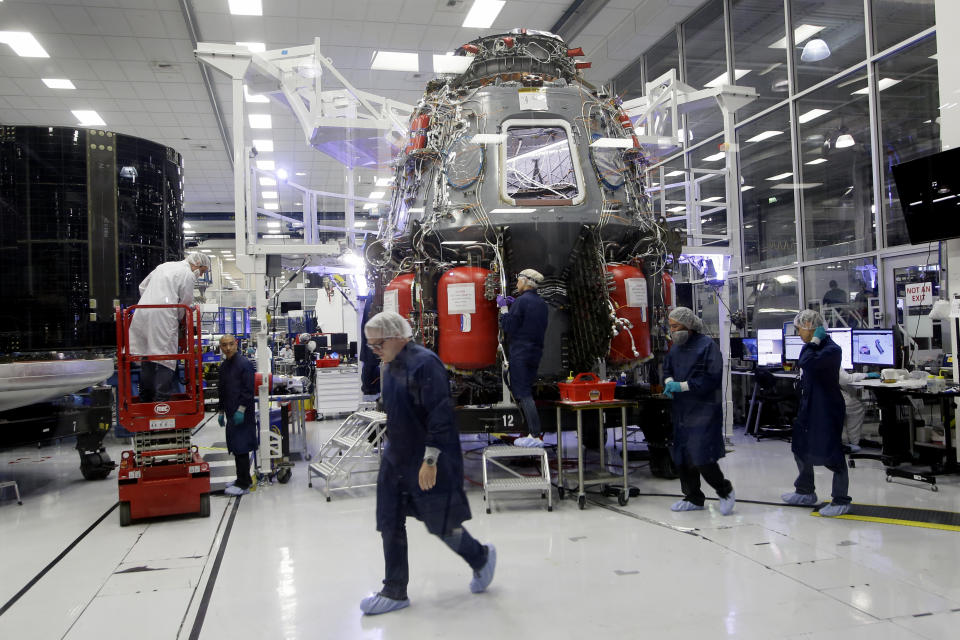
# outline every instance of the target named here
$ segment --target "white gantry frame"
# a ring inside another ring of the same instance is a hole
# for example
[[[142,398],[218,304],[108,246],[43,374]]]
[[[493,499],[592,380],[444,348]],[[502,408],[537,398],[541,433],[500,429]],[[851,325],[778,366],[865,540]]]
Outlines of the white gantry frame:
[[[236,264],[244,273],[252,275],[256,306],[256,322],[251,322],[251,332],[256,334],[258,372],[271,373],[271,360],[268,342],[266,256],[277,255],[330,255],[331,246],[319,242],[319,232],[343,232],[349,248],[355,248],[356,236],[354,213],[355,201],[390,204],[384,201],[358,197],[354,194],[353,168],[345,167],[347,194],[342,194],[313,190],[291,182],[286,184],[303,193],[303,238],[280,243],[258,241],[257,224],[259,216],[299,223],[288,216],[258,207],[258,171],[251,167],[252,147],[246,143],[245,89],[285,104],[294,114],[308,144],[315,146],[321,142],[348,139],[351,131],[361,130],[381,134],[387,144],[401,144],[413,106],[359,90],[348,81],[320,51],[319,40],[311,45],[255,53],[243,46],[199,42],[195,53],[199,60],[230,77],[232,86],[232,131],[233,137]],[[269,428],[269,388],[265,383],[259,390],[260,445],[257,458],[258,467],[282,458],[280,437]],[[344,198],[345,218],[343,228],[318,224],[318,196]],[[324,88],[325,72],[339,82],[340,88]]]
[[[623,107],[632,120],[640,145],[651,149],[651,156],[659,156],[666,149],[683,148],[686,134],[679,125],[681,116],[698,110],[719,107],[722,113],[724,138],[721,148],[726,156],[724,169],[685,167],[683,179],[668,185],[663,165],[656,166],[647,173],[650,178],[656,177],[657,187],[648,188],[648,193],[660,193],[660,216],[668,221],[686,219],[687,245],[683,247],[683,254],[689,256],[722,256],[730,277],[739,275],[742,267],[739,229],[741,224],[740,187],[737,168],[736,111],[756,99],[758,95],[754,88],[726,84],[716,87],[698,90],[678,80],[676,70],[671,69],[646,85],[646,96],[624,102]],[[729,377],[730,325],[727,311],[730,303],[730,291],[725,278],[720,294],[722,303],[719,315],[720,344],[724,365],[723,395],[724,407],[724,431],[728,440],[732,435],[733,413],[732,393]],[[703,234],[701,230],[702,216],[726,210],[727,231],[723,236]],[[700,183],[721,177],[725,183],[724,201],[705,203],[700,196]],[[682,208],[685,214],[674,217],[667,216],[669,204]],[[669,192],[683,188],[684,199],[670,197]],[[705,241],[726,241],[727,246],[703,246]]]

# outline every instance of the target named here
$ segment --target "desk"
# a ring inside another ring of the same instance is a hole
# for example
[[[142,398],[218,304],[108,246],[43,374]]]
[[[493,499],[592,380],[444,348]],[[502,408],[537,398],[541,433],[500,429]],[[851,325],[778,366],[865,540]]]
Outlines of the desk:
[[[555,402],[558,445],[557,455],[558,461],[558,495],[562,500],[565,491],[563,466],[562,410],[573,411],[576,417],[577,447],[577,476],[578,480],[577,499],[579,508],[584,510],[586,503],[585,486],[599,484],[608,485],[618,477],[605,471],[605,444],[603,420],[603,410],[608,409],[620,409],[623,447],[622,460],[623,467],[622,486],[618,495],[618,503],[624,507],[629,501],[629,483],[628,454],[626,445],[627,439],[627,421],[626,412],[628,407],[636,407],[638,402],[630,400],[614,400],[610,401],[584,402],[571,402],[563,401]],[[600,462],[601,470],[589,478],[585,478],[583,456],[582,414],[584,410],[598,410],[598,424],[600,431]]]
[[[926,392],[926,380],[906,380],[895,383],[885,383],[873,379],[853,382],[852,386],[867,388],[873,393],[881,407],[881,426],[884,430],[884,453],[880,458],[886,467],[886,478],[889,483],[893,477],[906,478],[930,484],[933,491],[937,491],[936,476],[941,475],[959,473],[957,454],[952,435],[951,416],[955,414],[956,401],[960,396],[957,392],[951,391],[935,393]],[[891,429],[896,429],[896,417],[884,416],[883,406],[895,406],[897,401],[912,398],[939,402],[941,411],[941,421],[944,427],[944,443],[921,442],[916,440],[916,428],[912,403],[908,412],[907,452],[911,463],[915,463],[922,459],[921,451],[935,458],[929,464],[931,472],[923,473],[898,469],[897,451],[891,451],[886,445],[886,440]],[[851,458],[872,456],[853,454]]]

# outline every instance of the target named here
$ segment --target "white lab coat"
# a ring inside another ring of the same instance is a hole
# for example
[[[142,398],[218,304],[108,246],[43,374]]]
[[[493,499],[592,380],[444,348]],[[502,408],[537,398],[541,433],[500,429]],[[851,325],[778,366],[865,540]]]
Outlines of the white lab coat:
[[[860,373],[849,373],[840,368],[839,376],[840,388],[845,404],[845,410],[844,429],[842,435],[842,443],[847,444],[858,445],[861,438],[865,413],[865,409],[856,387],[851,386],[851,382],[857,382],[866,378],[866,374]]]
[[[129,331],[130,353],[138,355],[152,355],[173,354],[178,352],[180,321],[184,313],[183,309],[142,309],[134,311]],[[196,279],[187,260],[164,263],[155,268],[139,285],[141,296],[138,305],[162,304],[179,304],[192,305]],[[176,368],[176,360],[157,361],[162,366],[172,369]]]

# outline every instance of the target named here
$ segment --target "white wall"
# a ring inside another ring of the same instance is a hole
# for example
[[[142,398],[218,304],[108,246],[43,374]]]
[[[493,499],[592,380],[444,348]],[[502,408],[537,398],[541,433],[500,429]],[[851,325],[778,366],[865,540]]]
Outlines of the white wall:
[[[960,58],[960,40],[957,36],[960,31],[960,3],[956,0],[936,0],[935,6],[937,31],[938,66],[940,104],[949,108],[941,108],[940,117],[941,142],[944,150],[960,146],[960,76],[955,65]],[[948,294],[950,298],[960,293],[960,240],[951,240],[947,242],[948,270],[947,278]],[[951,103],[958,106],[950,107]]]

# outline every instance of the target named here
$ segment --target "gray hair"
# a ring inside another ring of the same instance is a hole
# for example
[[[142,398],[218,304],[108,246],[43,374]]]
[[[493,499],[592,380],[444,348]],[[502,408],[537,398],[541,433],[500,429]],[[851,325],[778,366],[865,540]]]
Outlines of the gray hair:
[[[204,267],[211,271],[211,260],[208,254],[200,252],[192,252],[187,254],[186,259],[190,265],[198,267]]]
[[[364,330],[365,334],[376,333],[383,339],[394,338],[412,338],[412,330],[410,324],[406,318],[395,312],[391,311],[383,311],[372,317],[366,324]]]
[[[679,306],[672,310],[669,315],[669,319],[673,320],[683,325],[688,329],[697,332],[702,332],[703,327],[702,322],[693,310],[687,307]]]
[[[793,323],[795,327],[805,329],[815,329],[824,325],[824,320],[820,313],[811,309],[804,309],[795,316]]]

